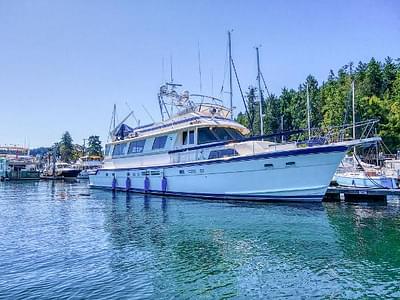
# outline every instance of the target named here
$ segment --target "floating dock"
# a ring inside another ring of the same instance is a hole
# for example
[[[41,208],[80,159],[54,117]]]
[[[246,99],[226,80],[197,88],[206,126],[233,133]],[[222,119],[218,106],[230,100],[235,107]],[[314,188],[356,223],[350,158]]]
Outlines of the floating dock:
[[[350,202],[356,202],[379,201],[387,201],[388,196],[391,197],[400,198],[400,189],[393,189],[371,188],[344,187],[329,187],[324,197],[324,201],[340,201],[342,200]]]
[[[73,181],[77,181],[77,178],[76,177],[72,177],[56,176],[40,176],[40,179],[43,180],[58,180]]]

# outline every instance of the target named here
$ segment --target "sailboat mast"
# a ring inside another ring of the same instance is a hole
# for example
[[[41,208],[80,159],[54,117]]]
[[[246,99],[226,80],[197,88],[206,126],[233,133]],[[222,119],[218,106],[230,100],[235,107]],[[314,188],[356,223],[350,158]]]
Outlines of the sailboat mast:
[[[230,93],[230,106],[231,118],[233,121],[233,98],[232,79],[232,62],[231,43],[231,31],[228,31],[228,40],[229,58],[229,75]]]
[[[356,130],[355,113],[355,84],[353,79],[352,84],[352,112],[353,128],[353,139],[357,138],[356,137]]]
[[[257,59],[257,67],[258,73],[257,77],[258,81],[259,97],[260,98],[259,100],[260,104],[259,105],[260,123],[260,131],[261,135],[264,135],[263,120],[263,112],[262,105],[263,105],[261,85],[261,75],[259,59],[259,49],[260,48],[256,47]]]
[[[309,86],[308,81],[306,86],[307,100],[307,118],[308,134],[308,139],[312,138],[311,137],[311,133],[310,116],[310,103],[309,90]]]

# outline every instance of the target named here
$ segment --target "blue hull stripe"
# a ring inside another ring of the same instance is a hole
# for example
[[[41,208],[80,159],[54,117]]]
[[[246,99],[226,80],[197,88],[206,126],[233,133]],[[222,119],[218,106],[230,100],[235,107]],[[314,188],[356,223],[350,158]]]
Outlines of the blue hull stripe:
[[[173,164],[153,166],[143,167],[124,168],[102,169],[97,170],[100,171],[112,171],[137,170],[147,170],[165,168],[196,166],[208,165],[213,164],[233,162],[243,161],[247,161],[263,159],[272,158],[293,156],[315,154],[323,153],[342,152],[346,152],[349,148],[346,146],[327,146],[325,147],[320,147],[302,148],[294,150],[277,152],[257,154],[258,155],[244,156],[239,156],[209,161],[192,162]]]
[[[238,200],[261,201],[267,201],[271,200],[278,201],[287,201],[306,200],[315,202],[322,199],[325,195],[303,195],[281,196],[258,195],[230,194],[224,194],[202,193],[194,193],[172,192],[164,192],[157,190],[150,190],[146,192],[142,189],[131,188],[128,192],[161,196],[178,197],[202,198],[204,199],[227,200]],[[91,186],[91,188],[106,189],[111,190],[111,187]],[[115,190],[127,192],[127,190],[123,188],[118,188]]]

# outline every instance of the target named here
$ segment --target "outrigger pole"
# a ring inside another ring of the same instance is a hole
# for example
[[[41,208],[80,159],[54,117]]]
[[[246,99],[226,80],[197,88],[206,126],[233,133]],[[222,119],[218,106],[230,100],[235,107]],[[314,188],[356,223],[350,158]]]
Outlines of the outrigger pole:
[[[262,137],[264,135],[263,120],[263,111],[262,107],[263,103],[263,96],[261,86],[261,75],[259,57],[259,47],[256,47],[257,59],[257,67],[258,73],[257,77],[258,83],[260,103],[259,107],[260,121],[260,131]]]
[[[229,58],[229,74],[230,92],[230,108],[231,118],[233,121],[233,98],[232,79],[232,62],[231,43],[231,31],[228,31],[228,40]]]

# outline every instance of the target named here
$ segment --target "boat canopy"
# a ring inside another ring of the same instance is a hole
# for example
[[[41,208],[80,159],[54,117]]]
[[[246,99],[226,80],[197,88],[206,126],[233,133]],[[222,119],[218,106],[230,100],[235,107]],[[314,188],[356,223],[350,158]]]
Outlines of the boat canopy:
[[[128,136],[128,135],[134,131],[131,127],[125,124],[121,124],[116,133],[115,136],[117,139],[121,139],[121,140]]]

